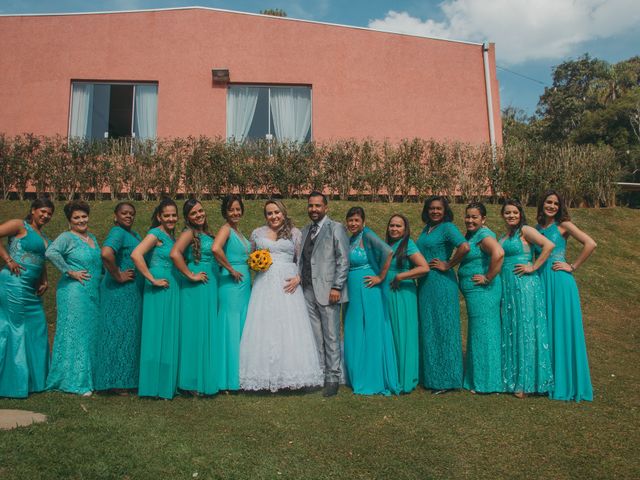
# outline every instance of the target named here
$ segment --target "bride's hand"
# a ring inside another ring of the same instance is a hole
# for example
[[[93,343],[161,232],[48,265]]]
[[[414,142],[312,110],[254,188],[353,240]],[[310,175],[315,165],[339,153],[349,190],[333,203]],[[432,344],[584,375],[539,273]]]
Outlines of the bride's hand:
[[[286,279],[286,284],[285,282],[284,289],[285,293],[290,293],[288,294],[294,293],[300,282],[300,275],[295,275],[297,276]]]

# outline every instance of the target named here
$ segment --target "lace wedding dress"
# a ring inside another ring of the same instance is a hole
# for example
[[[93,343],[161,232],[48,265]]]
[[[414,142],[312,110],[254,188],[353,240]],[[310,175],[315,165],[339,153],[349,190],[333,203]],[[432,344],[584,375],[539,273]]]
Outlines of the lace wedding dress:
[[[267,237],[270,227],[264,226],[254,230],[251,236],[252,249],[269,249],[273,263],[267,271],[257,273],[252,290],[240,346],[240,387],[245,390],[264,390],[295,389],[322,384],[324,376],[319,364],[315,342],[301,286],[291,294],[283,292],[286,280],[297,275],[298,269],[294,259],[299,258],[301,245],[301,232],[297,229],[292,230],[292,239],[271,240]]]

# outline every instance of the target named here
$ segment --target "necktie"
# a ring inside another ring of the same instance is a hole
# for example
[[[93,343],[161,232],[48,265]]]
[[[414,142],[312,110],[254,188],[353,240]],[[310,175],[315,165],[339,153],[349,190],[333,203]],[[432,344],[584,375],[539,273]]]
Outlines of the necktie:
[[[318,224],[314,223],[310,228],[310,235],[313,240],[316,236],[318,232],[319,228]]]

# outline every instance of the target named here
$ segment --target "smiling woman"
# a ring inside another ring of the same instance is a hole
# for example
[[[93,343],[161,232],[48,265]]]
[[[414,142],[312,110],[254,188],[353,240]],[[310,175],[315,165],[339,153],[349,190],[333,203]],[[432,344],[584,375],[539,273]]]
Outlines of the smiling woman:
[[[0,225],[0,238],[8,237],[8,250],[0,242],[0,256],[6,265],[0,270],[0,397],[26,397],[29,393],[44,390],[49,361],[49,353],[46,321],[41,298],[47,288],[47,274],[45,264],[45,251],[50,241],[41,230],[50,220],[54,211],[54,204],[49,199],[36,199],[31,205],[30,211],[25,220],[18,219],[10,220]]]
[[[134,205],[128,202],[121,202],[116,205],[114,212],[114,224],[103,244],[101,254],[104,266],[106,271],[101,284],[100,304],[101,320],[98,328],[95,372],[96,390],[119,389],[132,389],[138,386],[140,331],[142,308],[142,275],[136,274],[131,257],[131,253],[141,240],[140,236],[132,229],[136,213]]]
[[[99,291],[102,267],[100,249],[96,238],[89,230],[89,205],[82,201],[72,201],[65,205],[64,212],[69,224],[69,231],[58,236],[46,251],[46,257],[63,273],[56,291],[57,318],[50,373],[47,378],[47,388],[86,395],[90,395],[95,388],[94,375],[94,364],[97,324],[99,317]]]
[[[252,249],[268,249],[274,262],[268,270],[257,273],[248,306],[245,326],[240,345],[240,386],[246,390],[264,390],[297,389],[322,385],[323,375],[320,365],[315,341],[300,282],[296,260],[301,253],[301,233],[293,224],[283,203],[278,200],[268,200],[264,207],[266,225],[254,230],[251,236]]]
[[[176,392],[179,360],[178,356],[179,346],[179,280],[178,273],[170,258],[170,252],[175,242],[174,233],[178,218],[177,206],[173,200],[166,198],[161,201],[152,214],[151,228],[144,239],[131,253],[131,257],[137,269],[146,279],[143,296],[143,308],[140,358],[139,395],[172,399]]]

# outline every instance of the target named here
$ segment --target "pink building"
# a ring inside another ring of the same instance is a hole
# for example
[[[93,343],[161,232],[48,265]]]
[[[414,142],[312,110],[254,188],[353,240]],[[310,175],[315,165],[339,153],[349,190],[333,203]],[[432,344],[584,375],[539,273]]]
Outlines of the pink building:
[[[15,134],[28,132],[47,135],[57,134],[93,138],[134,135],[139,138],[199,135],[245,138],[270,137],[300,141],[368,137],[394,140],[417,137],[478,143],[502,141],[494,45],[444,40],[283,18],[196,7],[114,13],[0,16],[0,133]]]

